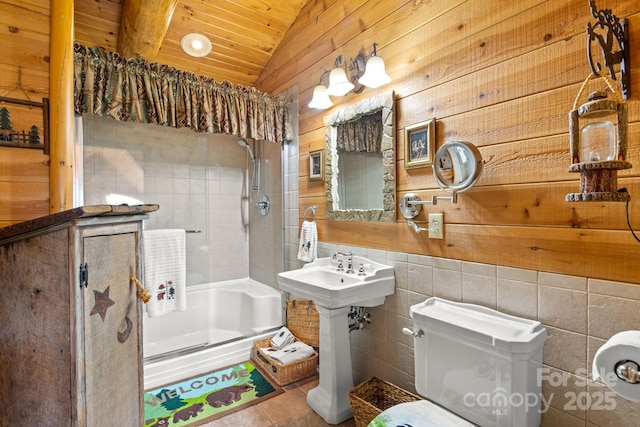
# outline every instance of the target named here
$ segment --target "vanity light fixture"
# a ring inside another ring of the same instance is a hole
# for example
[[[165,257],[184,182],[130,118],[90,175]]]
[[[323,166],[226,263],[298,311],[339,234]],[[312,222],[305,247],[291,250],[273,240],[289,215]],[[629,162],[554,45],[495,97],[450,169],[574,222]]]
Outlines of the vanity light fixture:
[[[312,100],[308,104],[309,108],[322,109],[326,109],[332,106],[333,104],[327,92],[327,87],[321,84],[314,87]]]
[[[353,59],[346,60],[345,57],[341,55],[336,58],[334,68],[330,71],[324,71],[320,79],[320,84],[314,88],[313,96],[309,108],[325,109],[330,107],[334,104],[327,98],[330,96],[343,96],[352,91],[355,93],[361,93],[365,87],[376,88],[388,83],[392,80],[385,71],[385,65],[383,59],[377,55],[377,43],[374,42],[371,55],[359,54]],[[327,86],[322,82],[328,80]]]
[[[348,79],[345,71],[341,64],[344,62],[344,57],[340,55],[336,61],[336,67],[331,70],[329,77],[329,85],[327,89],[327,94],[333,96],[343,96],[356,87]]]
[[[196,57],[203,57],[207,55],[211,52],[212,45],[209,39],[203,35],[195,33],[191,33],[184,36],[181,40],[181,47],[184,52],[191,56]]]
[[[377,56],[377,43],[373,43],[373,52],[370,58],[367,60],[364,75],[358,79],[358,82],[363,85],[370,88],[376,88],[388,83],[392,80],[391,79],[386,72],[384,61],[381,57]]]

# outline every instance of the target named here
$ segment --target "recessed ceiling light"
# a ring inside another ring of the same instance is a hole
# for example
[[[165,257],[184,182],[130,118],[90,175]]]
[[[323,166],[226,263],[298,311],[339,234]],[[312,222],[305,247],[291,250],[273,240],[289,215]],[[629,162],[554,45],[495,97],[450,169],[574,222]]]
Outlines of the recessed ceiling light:
[[[208,38],[200,34],[192,33],[184,36],[181,41],[181,46],[184,52],[191,56],[197,57],[201,57],[205,56],[210,53],[212,47],[211,43]]]

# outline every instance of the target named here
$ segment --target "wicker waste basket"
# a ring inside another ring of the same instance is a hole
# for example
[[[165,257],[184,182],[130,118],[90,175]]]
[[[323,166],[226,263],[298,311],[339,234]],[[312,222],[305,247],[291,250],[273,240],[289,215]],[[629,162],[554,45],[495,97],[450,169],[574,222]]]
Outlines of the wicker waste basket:
[[[251,359],[279,385],[284,386],[309,377],[317,373],[318,361],[318,352],[314,350],[314,355],[308,358],[304,359],[284,365],[272,358],[260,352],[260,348],[270,347],[271,337],[259,340],[256,340],[252,350]]]
[[[293,335],[305,343],[314,347],[319,347],[319,314],[316,308],[315,303],[311,300],[286,300],[287,327]]]
[[[392,384],[392,383],[373,377],[368,380],[353,388],[349,392],[349,397],[354,417],[356,427],[367,427],[370,422],[379,414],[385,410],[400,403],[411,402],[422,400],[422,398]]]

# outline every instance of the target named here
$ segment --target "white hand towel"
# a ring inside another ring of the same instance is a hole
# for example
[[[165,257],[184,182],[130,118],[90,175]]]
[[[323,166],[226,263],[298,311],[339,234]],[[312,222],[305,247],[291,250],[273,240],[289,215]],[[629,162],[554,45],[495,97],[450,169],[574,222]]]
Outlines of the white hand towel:
[[[149,317],[155,317],[172,312],[186,310],[186,264],[185,231],[181,229],[163,229],[159,230],[143,230],[144,266],[144,275],[145,287],[148,291],[151,298],[145,306]]]
[[[300,240],[299,244],[298,259],[304,262],[312,262],[316,258],[317,250],[317,227],[315,221],[308,221],[304,220],[301,227]]]
[[[275,350],[271,348],[261,348],[260,350],[266,355],[272,358],[282,364],[285,365],[314,356],[314,351],[312,347],[300,341],[297,341],[284,348],[279,350]]]

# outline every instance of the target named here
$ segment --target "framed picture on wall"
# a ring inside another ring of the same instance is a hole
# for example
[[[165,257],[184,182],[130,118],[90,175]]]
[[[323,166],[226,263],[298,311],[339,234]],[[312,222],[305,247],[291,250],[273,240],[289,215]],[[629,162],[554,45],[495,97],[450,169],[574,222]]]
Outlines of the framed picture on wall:
[[[435,140],[435,118],[429,120],[405,127],[405,169],[409,169],[413,168],[431,166],[433,163]]]
[[[324,149],[319,149],[321,150],[316,150],[309,153],[309,181],[320,181],[324,180]]]

